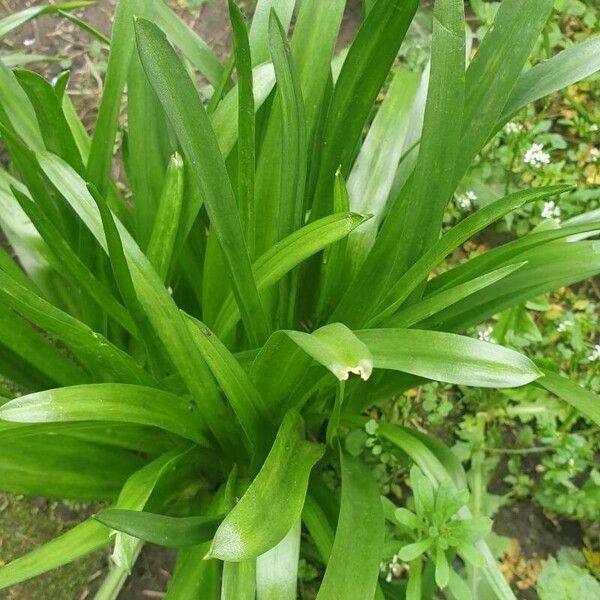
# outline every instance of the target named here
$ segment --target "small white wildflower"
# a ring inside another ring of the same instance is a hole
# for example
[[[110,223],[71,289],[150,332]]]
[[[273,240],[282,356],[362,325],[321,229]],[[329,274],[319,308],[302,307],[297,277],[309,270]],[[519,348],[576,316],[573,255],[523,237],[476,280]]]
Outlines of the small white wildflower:
[[[541,213],[542,218],[547,219],[554,219],[560,221],[561,211],[560,207],[556,206],[555,201],[545,201]]]
[[[592,354],[587,357],[590,362],[594,362],[600,360],[600,344],[596,344],[594,347]]]
[[[573,325],[573,322],[569,320],[562,321],[564,322],[559,323],[557,327],[557,331],[561,333],[567,331],[571,329]]]
[[[595,123],[590,125],[589,130],[591,132],[595,132],[599,130],[599,128],[598,124]]]
[[[516,134],[524,130],[523,124],[511,121],[504,126],[504,132],[508,135]]]
[[[550,163],[550,155],[544,151],[544,147],[543,144],[533,143],[527,150],[524,155],[524,162],[535,168],[538,168],[542,166]]]
[[[493,328],[490,324],[483,329],[478,331],[477,336],[480,341],[495,343],[495,341],[492,335],[493,333]]]
[[[477,200],[477,196],[472,190],[468,190],[463,194],[458,195],[455,200],[457,206],[460,210],[467,211],[471,210],[473,202]]]
[[[26,47],[30,47],[34,45],[35,41],[35,38],[25,38],[23,41],[23,45]]]
[[[598,160],[598,159],[600,156],[600,149],[596,147],[592,147],[590,150],[589,154],[591,159],[594,161]]]

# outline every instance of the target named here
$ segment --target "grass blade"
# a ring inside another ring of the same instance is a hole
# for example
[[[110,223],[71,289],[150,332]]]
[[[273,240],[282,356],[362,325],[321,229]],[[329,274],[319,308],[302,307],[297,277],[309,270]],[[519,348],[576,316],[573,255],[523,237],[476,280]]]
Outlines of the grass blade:
[[[345,454],[340,450],[340,455],[342,482],[342,494],[339,518],[334,542],[323,580],[317,596],[317,600],[332,600],[340,598],[371,598],[375,595],[384,540],[384,516],[378,487],[369,470],[359,459]]]
[[[18,12],[13,13],[4,18],[0,19],[0,38],[16,28],[24,24],[30,20],[42,15],[60,11],[68,11],[93,5],[95,2],[87,1],[77,1],[75,2],[64,2],[56,4],[41,6],[34,6]]]

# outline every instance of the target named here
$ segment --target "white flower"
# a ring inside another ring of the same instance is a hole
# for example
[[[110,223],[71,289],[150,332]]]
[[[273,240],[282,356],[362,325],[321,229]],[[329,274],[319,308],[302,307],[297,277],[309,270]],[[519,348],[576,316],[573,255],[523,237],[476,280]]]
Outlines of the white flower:
[[[593,349],[592,354],[588,356],[588,360],[591,362],[596,362],[594,361],[600,360],[600,344],[596,344]]]
[[[459,209],[464,211],[468,211],[472,209],[472,203],[477,200],[477,196],[472,190],[468,190],[463,194],[458,195],[455,199],[455,203]]]
[[[592,147],[590,150],[589,154],[591,159],[594,161],[596,161],[600,156],[600,149],[596,147]]]
[[[590,132],[594,132],[598,131],[599,127],[598,124],[594,123],[590,125],[589,130]]]
[[[35,39],[33,38],[25,38],[23,41],[23,45],[26,47],[30,47],[34,45],[35,41]]]
[[[557,331],[562,333],[571,329],[573,325],[573,322],[569,320],[562,321],[564,322],[559,323],[557,327]]]
[[[542,218],[547,219],[553,218],[558,221],[560,220],[561,212],[560,207],[556,206],[555,201],[548,201],[544,203],[541,213]]]
[[[508,135],[516,134],[524,130],[523,124],[511,121],[504,126],[504,132]]]
[[[493,328],[490,324],[483,329],[478,331],[477,336],[480,341],[495,343],[495,341],[492,335],[493,333]]]
[[[526,151],[523,159],[525,163],[530,165],[535,168],[538,168],[543,165],[550,163],[550,155],[542,149],[544,148],[543,144],[534,143]]]

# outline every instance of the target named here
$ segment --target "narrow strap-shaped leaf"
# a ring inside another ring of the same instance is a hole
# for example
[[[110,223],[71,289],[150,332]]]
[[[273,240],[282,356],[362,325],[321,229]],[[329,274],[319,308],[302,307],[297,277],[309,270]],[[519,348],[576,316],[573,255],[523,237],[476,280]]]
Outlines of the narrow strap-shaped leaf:
[[[0,106],[7,119],[3,124],[15,132],[32,150],[44,150],[44,144],[34,110],[25,92],[19,84],[14,74],[0,60]]]
[[[401,328],[408,328],[421,321],[430,318],[437,313],[474,293],[487,287],[506,277],[526,264],[525,262],[503,267],[464,283],[430,296],[398,312],[386,322],[386,327]]]
[[[0,489],[7,492],[52,498],[65,498],[83,501],[115,500],[123,484],[130,475],[144,465],[146,460],[128,450],[75,438],[73,436],[57,433],[52,435],[43,434],[14,439],[0,441],[0,471],[2,475]]]
[[[351,232],[349,237],[342,239],[326,248],[323,257],[323,264],[321,270],[321,281],[317,306],[317,313],[319,321],[331,313],[331,309],[338,303],[343,291],[343,285],[344,279],[348,274],[345,263],[349,239],[357,230]],[[350,202],[349,195],[344,178],[338,170],[334,181],[333,213],[336,214],[350,211]],[[360,226],[360,230],[364,229],[371,219]],[[348,252],[348,257],[352,253]]]
[[[193,166],[193,173],[226,260],[234,293],[250,338],[257,343],[266,339],[268,328],[256,286],[231,184],[214,132],[191,79],[162,32],[151,22],[138,19],[136,23],[136,32],[140,56],[148,77],[159,97],[171,122],[185,153]]]
[[[559,240],[553,243],[521,253],[505,262],[505,264],[527,261],[525,265],[501,281],[473,294],[436,315],[436,320],[444,330],[461,331],[490,317],[510,307],[561,287],[570,285],[587,278],[596,276],[600,271],[600,242],[581,242],[569,243]],[[420,325],[424,327],[430,326],[427,320]]]
[[[324,109],[323,100],[331,69],[330,65],[343,16],[346,0],[330,0],[326,3],[319,0],[303,0],[300,5],[297,18],[294,27],[294,32],[291,45],[292,55],[301,85],[305,108],[307,139],[310,143],[313,139],[320,113]],[[314,27],[317,22],[319,27]]]
[[[298,583],[298,566],[301,536],[301,522],[299,519],[285,537],[273,548],[256,559],[256,600],[296,600]]]
[[[260,446],[265,437],[265,429],[268,431],[271,418],[258,392],[249,377],[235,358],[211,330],[198,320],[185,315],[186,322],[189,332],[205,360],[231,404],[241,426],[246,434],[248,447]]]
[[[221,596],[221,600],[255,600],[256,596],[256,561],[253,559],[237,562],[224,562],[223,569]]]
[[[460,143],[461,152],[458,158],[454,180],[457,185],[475,157],[485,144],[501,115],[530,53],[553,7],[553,0],[510,0],[501,4],[495,18],[493,27],[488,31],[469,66],[466,75],[466,89],[463,131]]]
[[[274,9],[286,32],[289,28],[292,18],[296,0],[258,0],[255,7],[254,14],[249,34],[250,44],[254,66],[266,62],[270,59],[268,35],[270,15]]]
[[[106,201],[92,185],[88,185],[88,190],[95,201],[101,218],[111,267],[119,291],[128,310],[136,324],[137,330],[146,347],[150,364],[154,368],[158,367],[156,361],[160,361],[162,348],[155,332],[152,328],[147,315],[139,299],[133,282],[120,234],[114,219],[113,214]]]
[[[104,195],[108,191],[113,152],[121,104],[121,98],[128,74],[132,54],[134,50],[134,42],[133,21],[134,15],[143,16],[152,3],[148,3],[141,0],[123,0],[117,4],[112,34],[111,50],[108,63],[102,98],[91,144],[89,159],[87,164],[89,181]]]
[[[0,37],[2,37],[12,30],[37,17],[59,11],[68,11],[86,7],[94,4],[94,2],[88,1],[76,1],[74,2],[65,2],[41,6],[36,6],[25,9],[21,11],[15,12],[1,19],[0,20]]]
[[[6,303],[17,312],[62,341],[78,358],[98,372],[100,377],[131,383],[152,384],[153,380],[151,376],[140,368],[130,356],[113,345],[104,337],[70,315],[43,299],[30,289],[23,286],[13,280],[5,273],[0,271],[0,294]]]
[[[291,58],[291,52],[285,36],[285,32],[275,12],[273,10],[270,17],[269,40],[276,75],[281,121],[281,167],[279,191],[278,224],[278,240],[283,239],[300,228],[304,220],[304,198],[307,167],[307,138],[304,103],[297,73]],[[296,272],[281,281],[279,304],[279,322],[282,327],[293,326],[298,279]]]
[[[436,242],[429,249],[389,290],[378,308],[376,315],[369,322],[378,323],[397,310],[418,286],[422,282],[427,278],[429,274],[447,255],[474,235],[506,214],[528,203],[571,190],[570,186],[559,185],[520,191],[492,203],[472,214],[456,225]],[[343,312],[343,305],[338,310]]]
[[[464,3],[460,0],[437,0],[434,10],[431,69],[420,147],[410,192],[404,200],[402,218],[403,234],[398,241],[396,269],[404,271],[413,264],[438,237],[444,210],[455,188],[454,175],[457,158],[463,151],[459,143],[463,120],[463,107],[465,100],[465,64]]]
[[[94,38],[102,44],[110,46],[111,40],[106,36],[95,28],[90,23],[62,9],[57,12],[59,14],[82,30],[90,34]]]
[[[216,533],[210,551],[210,556],[223,560],[238,561],[254,558],[266,552],[278,544],[285,536],[300,516],[305,497],[310,473],[314,465],[321,457],[324,450],[322,446],[306,441],[304,422],[299,413],[291,411],[285,417],[275,439],[273,446],[258,474],[240,500],[233,509],[225,518]]]
[[[357,336],[344,325],[339,322],[324,326],[311,334],[297,331],[289,331],[285,332],[293,341],[315,360],[327,368],[341,381],[347,380],[351,373],[358,375],[365,381],[370,377],[373,367],[373,358],[369,349]]]
[[[239,93],[236,85],[219,104],[214,113],[211,114],[211,122],[221,151],[224,158],[228,157],[237,142],[239,127]],[[269,96],[275,84],[275,77],[272,63],[266,63],[253,68],[253,80],[254,106],[257,111],[264,103]]]
[[[568,379],[545,370],[543,370],[544,376],[537,381],[536,384],[554,394],[575,408],[587,418],[593,421],[596,425],[600,425],[600,397],[597,395],[583,388],[576,383]]]
[[[146,250],[156,217],[160,199],[165,183],[165,174],[169,158],[175,150],[169,130],[167,118],[163,108],[147,78],[139,57],[134,50],[130,63],[127,85],[127,135],[124,147],[127,178],[133,197],[132,213],[136,240],[142,249]]]
[[[444,332],[404,329],[374,329],[355,332],[357,337],[362,340],[372,353],[375,368],[393,369],[444,382],[481,387],[515,387],[527,384],[539,378],[542,374],[532,361],[518,352],[498,345]]]
[[[107,545],[109,541],[109,529],[91,519],[76,526],[58,537],[0,568],[0,589],[4,589],[71,562]]]
[[[238,188],[237,199],[240,212],[240,216],[250,257],[254,258],[255,228],[255,149],[256,145],[255,132],[255,111],[252,60],[246,24],[240,10],[234,0],[229,0],[229,10],[235,42],[235,61],[238,78],[238,131]]]
[[[403,150],[412,114],[412,108],[420,81],[419,76],[405,69],[398,69],[372,124],[348,179],[348,192],[350,200],[350,209],[355,212],[374,215],[367,225],[352,233],[348,239],[347,261],[349,265],[350,277],[354,275],[366,257],[375,240],[376,234],[384,215],[387,200],[394,181]]]
[[[333,546],[322,583],[317,596],[318,600],[336,600],[340,598],[371,598],[375,595],[384,540],[384,516],[378,486],[368,468],[359,459],[344,453],[340,450],[342,492],[340,512]]]
[[[400,195],[393,204],[371,252],[354,278],[333,317],[355,328],[364,325],[365,314],[387,294],[395,278],[402,275],[438,237],[444,209],[454,189],[454,166],[458,156],[465,90],[465,60],[464,3],[459,0],[436,1],[435,8],[431,66],[423,127],[415,171],[403,187]],[[374,18],[379,2],[368,15],[367,21]]]
[[[180,222],[184,193],[184,163],[179,155],[175,154],[171,159],[165,176],[164,187],[160,199],[146,255],[163,281],[167,280],[174,259],[176,242],[180,231]]]
[[[530,103],[591,75],[600,70],[600,36],[596,36],[576,44],[560,52],[555,56],[536,65],[522,74],[519,78],[511,94],[500,118],[497,128],[510,119],[511,116]]]
[[[15,188],[12,189],[13,194],[36,228],[40,233],[59,262],[56,267],[76,284],[80,286],[112,317],[128,331],[135,335],[137,330],[135,325],[126,309],[113,295],[104,283],[95,276],[81,260],[52,222],[44,213],[39,206]]]
[[[182,453],[175,451],[164,454],[133,474],[126,482],[120,494],[115,506],[120,509],[133,510],[143,510],[162,476],[189,451]],[[117,532],[112,558],[115,566],[121,569],[127,574],[131,573],[134,564],[141,549],[141,544],[139,539]]]
[[[89,381],[89,376],[53,344],[37,332],[30,324],[4,305],[0,305],[0,342],[20,356],[21,360],[33,366],[41,372],[45,374],[49,381],[53,381],[61,385],[72,385]]]
[[[47,149],[59,155],[79,172],[83,174],[84,166],[80,153],[63,112],[61,101],[52,85],[37,73],[21,69],[14,72],[16,76],[31,102],[36,114],[42,135]]]
[[[355,153],[355,149],[373,104],[385,80],[416,10],[417,0],[409,0],[400,3],[395,0],[381,0],[374,7],[362,25],[349,51],[336,84],[328,112],[322,140],[322,153],[311,215],[312,220],[318,219],[330,212],[334,176],[340,164],[342,174],[347,178]]]
[[[88,385],[66,387],[39,392],[18,398],[5,404],[0,407],[0,419],[14,422],[33,423],[83,421],[110,421],[134,423],[153,426],[169,431],[207,447],[206,428],[197,410],[192,404],[174,395],[154,388],[123,384],[90,384]]]
[[[178,518],[141,511],[118,509],[106,509],[95,515],[94,519],[111,528],[151,543],[167,547],[195,546],[211,539],[223,518],[207,517],[186,517]]]
[[[183,20],[170,9],[163,0],[155,0],[155,16],[157,24],[165,31],[171,42],[177,45],[186,57],[207,79],[213,86],[217,86],[223,74],[223,67],[217,57],[207,44],[191,29],[185,24]]]
[[[351,231],[366,221],[369,217],[351,213],[346,213],[329,216],[307,225],[292,234],[271,248],[255,261],[253,266],[254,274],[259,291],[263,292],[276,283],[287,273],[308,258],[333,243],[345,237]],[[214,327],[218,334],[224,335],[230,332],[240,318],[239,312],[231,295],[223,305]]]
[[[197,406],[218,441],[234,456],[241,450],[237,440],[238,431],[236,425],[230,418],[221,400],[217,386],[195,345],[176,304],[147,259],[124,226],[117,221],[116,223],[137,295],[160,340],[193,396]],[[85,183],[65,162],[50,153],[38,153],[38,160],[49,180],[62,191],[64,197],[104,249],[108,248],[98,208]]]

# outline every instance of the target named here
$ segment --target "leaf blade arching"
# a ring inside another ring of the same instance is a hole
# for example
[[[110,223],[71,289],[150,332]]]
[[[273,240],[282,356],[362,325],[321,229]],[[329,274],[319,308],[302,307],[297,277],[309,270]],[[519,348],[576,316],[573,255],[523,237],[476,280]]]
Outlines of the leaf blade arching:
[[[600,70],[600,36],[595,36],[562,51],[553,57],[534,66],[520,76],[505,106],[497,127],[498,128],[514,114],[531,102],[544,97],[555,91],[566,87]]]
[[[408,329],[374,329],[354,332],[364,342],[373,355],[375,368],[398,370],[431,379],[451,383],[481,387],[515,387],[528,384],[543,375],[531,360],[518,352],[493,344],[458,335],[443,332]]]
[[[256,342],[266,339],[268,327],[256,286],[231,184],[215,135],[205,110],[201,104],[194,85],[164,34],[158,27],[149,21],[138,19],[135,26],[138,48],[144,69],[168,116],[186,155],[192,164],[194,176],[226,260],[234,292],[249,335]]]
[[[255,558],[271,549],[283,539],[300,516],[308,484],[308,478],[313,466],[321,457],[324,451],[323,447],[305,440],[304,421],[298,412],[290,411],[285,417],[275,439],[273,446],[260,471],[238,503],[226,517],[215,534],[209,556],[223,560],[238,561]]]
[[[575,383],[559,375],[543,370],[544,376],[537,381],[537,385],[545,389],[555,395],[575,408],[587,418],[593,421],[596,425],[600,425],[600,397]]]
[[[332,600],[340,598],[372,598],[375,594],[384,539],[384,516],[378,487],[369,470],[359,459],[345,454],[340,450],[340,456],[342,476],[342,493],[340,511],[336,533],[324,577],[317,596],[317,600]]]
[[[61,566],[93,552],[98,549],[108,545],[110,537],[110,530],[96,521],[89,519],[71,529],[62,535],[18,558],[0,568],[0,589],[7,588]]]
[[[106,526],[126,534],[151,543],[167,547],[175,547],[196,546],[211,539],[223,519],[218,517],[175,517],[135,510],[119,509],[107,509],[95,514],[94,519]]]
[[[205,427],[197,411],[187,402],[174,395],[154,388],[122,384],[91,384],[80,386],[74,386],[43,391],[20,397],[0,406],[0,419],[13,422],[33,423],[91,421],[112,421],[133,423],[154,426],[176,434],[202,445],[209,445],[205,433]],[[123,402],[123,397],[127,398],[127,402]]]

